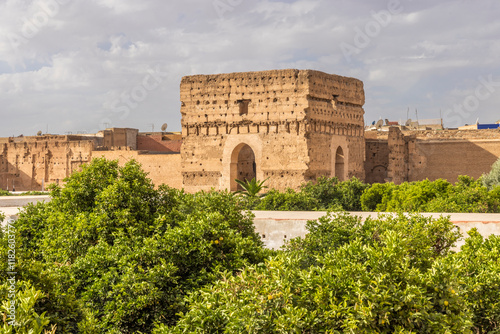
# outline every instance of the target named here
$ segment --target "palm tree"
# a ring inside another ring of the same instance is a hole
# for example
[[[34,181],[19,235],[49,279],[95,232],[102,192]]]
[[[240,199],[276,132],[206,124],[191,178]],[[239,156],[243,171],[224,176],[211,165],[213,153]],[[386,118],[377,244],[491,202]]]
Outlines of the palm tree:
[[[246,196],[251,197],[257,197],[258,193],[262,190],[269,187],[263,185],[268,179],[268,178],[262,181],[257,181],[256,178],[251,179],[253,180],[247,181],[249,180],[244,180],[244,181],[236,179],[235,181],[244,189],[235,193],[240,193]]]

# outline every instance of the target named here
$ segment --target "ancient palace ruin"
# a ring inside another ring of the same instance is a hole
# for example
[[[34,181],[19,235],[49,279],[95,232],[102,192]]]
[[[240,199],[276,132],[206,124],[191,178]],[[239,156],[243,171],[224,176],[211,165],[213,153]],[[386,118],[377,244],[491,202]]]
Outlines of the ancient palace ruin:
[[[273,71],[191,76],[183,78],[181,84],[181,103],[183,144],[181,151],[183,186],[189,191],[214,188],[236,190],[236,179],[268,179],[267,186],[278,189],[296,188],[306,181],[313,180],[320,176],[337,176],[340,180],[354,176],[364,178],[364,98],[363,83],[356,79],[307,70],[277,70]]]
[[[500,130],[463,130],[421,129],[410,131],[401,126],[389,124],[387,131],[365,131],[363,106],[365,101],[363,85],[361,80],[310,70],[275,70],[270,71],[209,75],[186,76],[182,79],[180,89],[182,133],[140,133],[135,129],[107,129],[96,134],[58,136],[45,134],[40,136],[0,138],[0,189],[40,190],[51,183],[58,183],[92,159],[98,157],[117,159],[121,163],[134,159],[140,163],[156,185],[165,184],[188,191],[237,189],[236,179],[267,179],[266,185],[276,189],[297,188],[302,184],[322,176],[335,176],[342,180],[356,176],[371,183],[392,181],[396,183],[426,179],[446,178],[453,183],[462,174],[478,177],[489,170],[492,164],[500,155]]]

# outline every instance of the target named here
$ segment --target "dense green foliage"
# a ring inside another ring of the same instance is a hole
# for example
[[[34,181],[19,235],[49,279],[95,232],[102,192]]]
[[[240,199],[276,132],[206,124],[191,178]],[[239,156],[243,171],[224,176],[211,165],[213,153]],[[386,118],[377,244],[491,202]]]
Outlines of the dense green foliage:
[[[115,161],[97,159],[67,179],[64,189],[54,185],[51,193],[52,201],[28,206],[16,223],[18,245],[17,256],[19,271],[18,280],[29,282],[45,296],[36,302],[37,313],[46,312],[44,316],[62,332],[102,333],[107,332],[125,333],[150,332],[155,323],[175,324],[178,313],[185,310],[183,298],[186,294],[218,279],[224,273],[233,273],[249,265],[262,262],[266,254],[254,229],[251,216],[244,212],[236,196],[227,192],[214,192],[189,194],[163,186],[156,190],[137,163],[133,161],[120,168]],[[3,261],[6,252],[2,251]]]
[[[299,191],[288,189],[282,192],[275,190],[271,190],[261,198],[257,198],[252,201],[243,201],[249,209],[262,210],[293,211],[304,211],[327,210],[342,211],[415,212],[439,212],[490,213],[499,212],[500,202],[500,186],[488,190],[481,179],[476,180],[467,176],[460,176],[458,181],[454,184],[442,179],[431,181],[427,180],[412,182],[406,182],[399,185],[389,183],[369,185],[355,178],[341,182],[336,178],[320,178],[315,182],[304,184]]]
[[[500,333],[500,236],[485,240],[473,229],[460,252],[450,251],[460,235],[446,217],[434,220],[417,215],[389,215],[365,221],[345,213],[333,213],[307,224],[309,234],[303,239],[292,239],[282,251],[264,251],[260,237],[255,233],[249,208],[268,210],[360,210],[497,212],[500,195],[500,187],[487,188],[480,180],[462,176],[455,185],[443,180],[393,184],[366,184],[356,179],[341,182],[335,178],[321,178],[314,183],[305,184],[300,190],[270,191],[261,198],[255,190],[264,183],[255,181],[245,195],[214,191],[189,194],[164,186],[155,188],[137,163],[132,161],[121,168],[116,161],[97,159],[67,179],[64,188],[53,186],[51,190],[52,201],[27,206],[15,224],[16,255],[17,317],[20,327],[5,325],[8,301],[7,269],[9,245],[6,230],[0,232],[0,333],[116,333],[457,333]]]
[[[0,333],[5,334],[10,334],[14,333],[21,334],[52,334],[56,333],[57,328],[56,324],[49,327],[50,320],[43,314],[38,314],[35,310],[35,304],[44,296],[42,292],[36,289],[26,282],[22,282],[18,284],[15,300],[19,302],[16,306],[16,312],[15,327],[9,324],[9,319],[4,319],[2,328],[0,326]],[[0,311],[4,314],[9,314],[11,305],[10,304],[10,300],[5,300],[2,298],[3,302],[0,306]],[[0,286],[0,295],[2,296],[6,295],[10,284],[6,283]]]
[[[489,191],[480,181],[466,176],[460,176],[458,181],[453,185],[445,180],[439,179],[435,181],[426,180],[415,182],[406,182],[400,185],[394,185],[393,183],[379,184],[375,184],[366,190],[361,197],[361,201],[362,209],[366,211],[377,211],[386,212],[396,211],[419,212],[479,212],[477,213],[497,212],[500,202],[499,189],[495,188]]]
[[[331,178],[321,177],[315,182],[310,182],[302,186],[300,191],[295,191],[291,189],[281,192],[273,189],[263,196],[262,199],[253,202],[252,208],[258,210],[297,211],[328,210],[336,210],[359,211],[361,210],[360,198],[364,190],[370,186],[355,178],[348,181],[341,182],[336,178]]]
[[[500,159],[499,159],[492,165],[491,170],[489,173],[483,175],[482,178],[483,185],[489,189],[490,190],[500,185]]]
[[[500,248],[500,238],[494,236],[484,242],[475,231],[460,252],[455,254],[449,250],[459,237],[458,229],[445,218],[434,220],[418,216],[389,216],[360,223],[358,219],[341,214],[322,218],[319,222],[309,222],[310,233],[306,238],[293,240],[285,250],[262,265],[250,266],[237,276],[228,275],[211,286],[189,295],[190,309],[173,329],[160,325],[154,333],[393,333],[473,333],[498,332],[500,324],[499,290],[500,266],[498,259]]]
[[[350,180],[340,182],[336,177],[332,178],[320,177],[315,183],[309,182],[302,187],[302,192],[308,194],[319,201],[321,209],[339,209],[349,211],[361,211],[361,206],[360,197],[369,186],[368,184],[364,183],[355,177]]]
[[[291,211],[305,211],[318,210],[320,206],[318,200],[309,194],[302,192],[297,192],[291,189],[284,192],[282,192],[272,189],[261,199],[257,203],[254,208],[257,210],[268,210]]]
[[[253,179],[244,181],[237,179],[235,180],[238,185],[244,190],[240,191],[236,192],[248,197],[257,197],[260,192],[264,189],[269,188],[263,184],[268,180],[258,181],[254,177]]]

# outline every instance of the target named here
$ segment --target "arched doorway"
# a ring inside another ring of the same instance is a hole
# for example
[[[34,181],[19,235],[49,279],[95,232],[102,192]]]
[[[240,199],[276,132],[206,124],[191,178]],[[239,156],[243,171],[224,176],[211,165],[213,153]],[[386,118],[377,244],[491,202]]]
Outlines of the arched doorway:
[[[370,177],[369,176],[370,182],[368,183],[384,183],[387,177],[387,169],[385,166],[379,165],[380,166],[376,166],[372,169]]]
[[[340,181],[344,181],[345,170],[344,161],[344,153],[342,147],[339,146],[336,151],[335,160],[335,175]]]
[[[231,171],[230,190],[233,191],[241,190],[239,185],[235,181],[235,179],[242,180],[242,181],[249,180],[256,178],[256,167],[255,156],[254,152],[250,146],[246,144],[239,144],[234,150],[231,156]]]

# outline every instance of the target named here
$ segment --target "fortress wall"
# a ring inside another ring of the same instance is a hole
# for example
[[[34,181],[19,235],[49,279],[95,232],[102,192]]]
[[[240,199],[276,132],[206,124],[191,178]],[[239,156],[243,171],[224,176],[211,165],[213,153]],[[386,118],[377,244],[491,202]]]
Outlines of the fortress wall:
[[[94,145],[93,141],[67,141],[67,136],[56,136],[52,137],[45,137],[31,138],[27,137],[25,141],[16,140],[8,143],[0,144],[0,188],[12,190],[14,185],[16,191],[42,190],[42,183],[46,188],[49,184],[60,182],[83,164],[89,161]]]
[[[483,174],[489,172],[493,163],[500,157],[500,140],[475,140],[419,141],[418,139],[410,149],[413,154],[409,161],[409,181],[421,180],[426,178],[433,180],[440,178],[444,178],[451,182],[456,182],[459,175],[466,175],[478,178]]]
[[[231,172],[231,165],[238,162],[238,150],[248,146],[254,154],[256,167],[256,178],[260,180],[269,179],[266,183],[270,188],[283,189],[290,187],[296,189],[305,181],[305,173],[307,169],[307,144],[305,138],[299,136],[295,133],[288,132],[287,125],[269,127],[265,126],[256,128],[244,127],[244,134],[241,127],[233,128],[234,134],[232,132],[227,135],[213,135],[191,136],[184,139],[181,154],[185,191],[194,192],[200,190],[209,190],[213,187],[217,189],[231,189],[231,183],[237,178],[241,176]]]
[[[381,182],[383,170],[387,166],[387,180],[397,183],[427,179],[433,180],[443,178],[455,183],[460,175],[467,175],[477,178],[490,171],[492,165],[500,156],[500,130],[477,130],[401,131],[394,126],[389,132],[366,132],[366,156],[365,167],[367,175],[366,181],[370,183],[375,182]]]
[[[496,130],[447,130],[443,131],[404,132],[405,136],[411,135],[413,139],[409,141],[408,145],[409,155],[409,171],[408,180],[411,181],[421,180],[427,178],[433,180],[439,178],[444,178],[451,182],[456,182],[459,175],[467,175],[476,178],[480,177],[484,173],[489,172],[493,163],[500,157],[500,131]]]
[[[283,190],[287,188],[298,189],[304,182],[308,181],[308,170],[311,166],[309,162],[313,161],[308,153],[308,145],[306,139],[296,133],[286,130],[273,134],[267,134],[263,136],[263,149],[262,164],[263,176],[262,180],[269,178],[266,184],[271,188]]]
[[[181,86],[183,145],[181,150],[183,167],[184,185],[187,191],[207,190],[213,187],[217,189],[232,189],[234,185],[234,178],[240,177],[234,166],[238,160],[238,150],[247,145],[251,148],[255,156],[256,177],[261,180],[269,178],[267,185],[281,189],[288,187],[297,188],[304,180],[308,160],[306,140],[303,136],[307,125],[303,122],[306,116],[308,81],[307,72],[295,70],[278,70],[272,71],[184,77]]]
[[[384,183],[387,176],[387,170],[389,162],[389,148],[387,140],[367,139],[365,142],[366,157],[365,162],[365,182],[372,184],[375,183]]]
[[[343,180],[355,176],[364,180],[365,175],[364,170],[365,151],[364,134],[364,113],[363,106],[365,99],[362,81],[356,79],[314,71],[307,71],[309,75],[309,93],[308,98],[309,106],[307,112],[310,124],[309,133],[309,151],[311,163],[309,173],[310,179],[315,179],[320,176],[336,176]],[[344,164],[339,166],[338,161]],[[337,152],[341,153],[337,157]]]
[[[313,133],[309,135],[308,144],[308,154],[310,159],[308,171],[306,177],[306,181],[314,181],[321,176],[328,177],[335,176],[335,154],[338,146],[343,146],[346,151],[346,144],[344,138],[337,138],[335,145],[332,141],[332,135],[325,133]],[[346,177],[343,174],[342,177]]]
[[[209,131],[216,132],[214,128],[227,125],[231,128],[231,124],[251,120],[251,123],[260,124],[265,124],[293,119],[303,119],[305,115],[304,106],[308,103],[306,98],[308,86],[306,72],[296,70],[276,70],[275,71],[253,72],[212,75],[198,75],[184,77],[181,82],[181,110],[184,135],[188,129],[198,128],[202,125],[206,125],[203,130],[209,127]],[[240,105],[247,109],[248,113],[240,114]],[[218,133],[229,132],[219,128]],[[195,132],[190,130],[189,134]]]
[[[139,151],[121,150],[117,150],[115,151],[97,151],[93,152],[93,158],[103,157],[109,160],[119,160],[120,165],[124,165],[128,160],[134,159],[140,163],[144,171],[148,173],[148,176],[153,182],[157,186],[164,184],[177,189],[182,189],[181,158],[180,154],[143,154]]]
[[[364,102],[363,84],[359,80],[307,70],[277,70],[273,71],[191,76],[183,78],[181,84],[181,106],[183,134],[182,159],[184,185],[189,192],[198,189],[233,189],[233,178],[244,178],[243,174],[233,167],[238,164],[238,149],[247,144],[255,154],[255,176],[261,180],[269,178],[267,185],[282,190],[288,187],[297,189],[302,183],[320,176],[330,176],[335,174],[334,150],[341,146],[345,157],[345,175],[364,177],[364,126],[362,106]]]
[[[363,136],[347,137],[348,155],[348,173],[347,177],[350,178],[355,177],[364,181],[365,177],[365,171],[364,167],[365,155],[365,142]]]
[[[350,104],[360,106],[364,105],[365,101],[364,89],[362,81],[354,78],[346,77],[324,73],[319,71],[307,70],[309,77],[310,81],[310,95],[322,99],[331,100],[333,95],[336,96],[337,101],[347,104]]]

